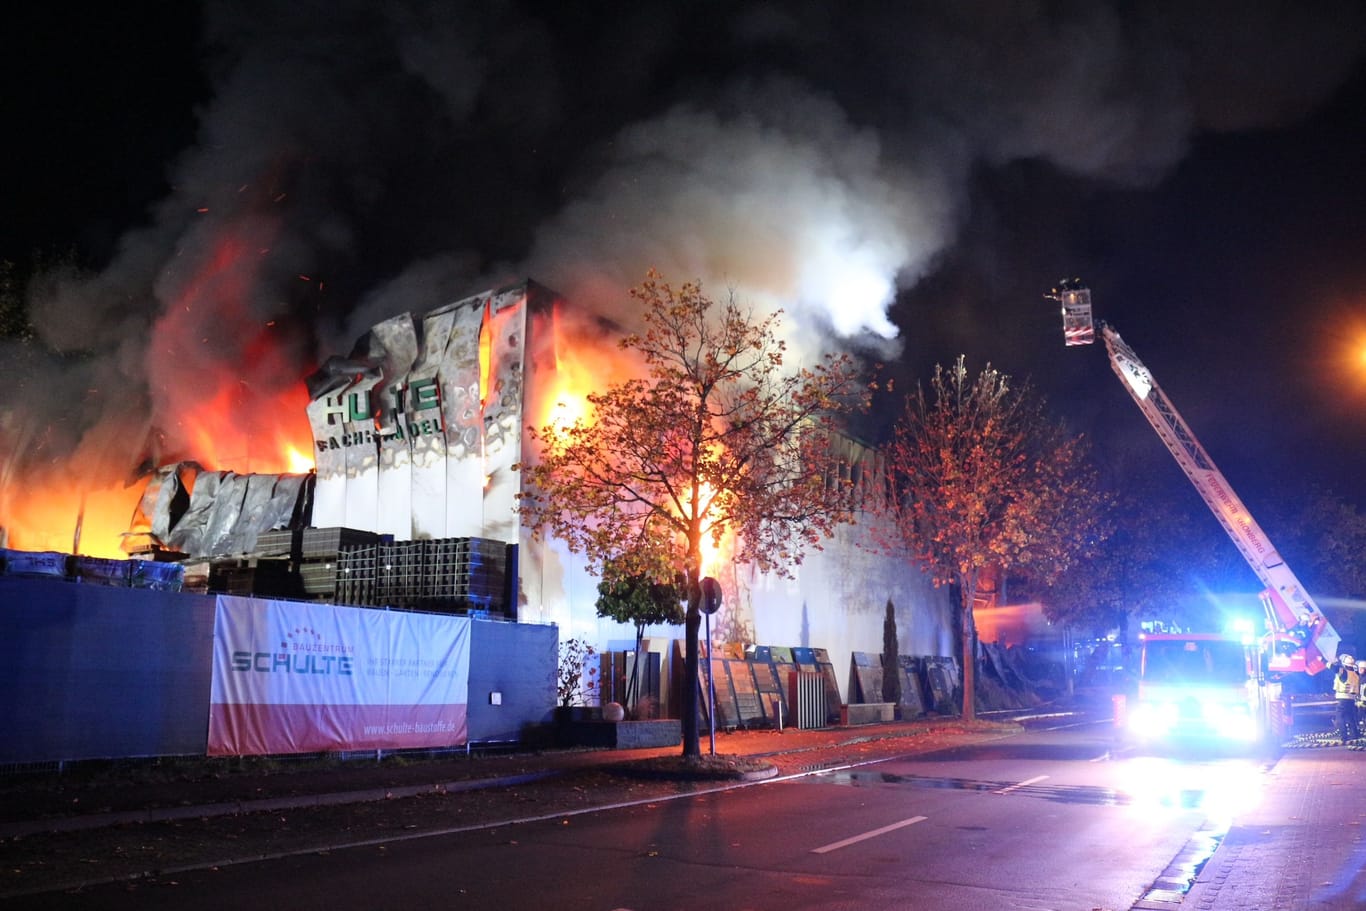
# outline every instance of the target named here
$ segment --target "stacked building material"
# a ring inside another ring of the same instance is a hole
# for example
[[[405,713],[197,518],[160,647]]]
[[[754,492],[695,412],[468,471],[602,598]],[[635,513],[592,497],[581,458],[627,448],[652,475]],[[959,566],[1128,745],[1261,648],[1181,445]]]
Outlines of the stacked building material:
[[[431,540],[395,541],[389,536],[345,527],[272,530],[259,534],[255,551],[247,557],[211,561],[207,590],[234,594],[307,599],[357,606],[374,606],[466,614],[507,616],[511,612],[510,555],[516,547],[497,540],[478,538],[447,538]]]
[[[339,551],[337,559],[336,590],[335,599],[337,603],[352,605],[376,605],[378,544],[347,545]]]
[[[100,558],[56,552],[30,552],[15,550],[0,550],[0,570],[9,575],[33,577],[46,577],[88,584],[173,591],[181,591],[185,571],[179,564],[146,560]]]
[[[429,541],[431,561],[423,600],[436,604],[451,605],[459,610],[493,614],[508,613],[509,546],[503,542],[485,538],[469,537]]]

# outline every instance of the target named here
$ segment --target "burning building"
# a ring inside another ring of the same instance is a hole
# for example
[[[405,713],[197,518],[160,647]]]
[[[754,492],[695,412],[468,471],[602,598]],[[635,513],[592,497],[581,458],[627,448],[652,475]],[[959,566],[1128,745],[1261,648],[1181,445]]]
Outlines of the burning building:
[[[304,594],[335,598],[340,603],[436,604],[435,597],[477,594],[451,582],[475,558],[494,565],[509,581],[505,597],[440,601],[442,609],[492,607],[497,614],[528,623],[557,623],[562,638],[581,637],[603,649],[635,648],[633,630],[596,616],[597,584],[581,556],[521,525],[516,502],[524,479],[516,467],[527,454],[527,427],[574,419],[585,413],[587,396],[639,370],[614,343],[620,329],[578,313],[556,293],[532,281],[481,293],[421,313],[402,313],[376,324],[359,338],[349,355],[332,357],[308,379],[307,417],[313,434],[316,477],[285,475],[255,480],[209,475],[207,487],[166,469],[144,497],[144,510],[154,516],[142,523],[174,549],[202,555],[256,552],[288,547],[291,534],[270,530],[300,525],[303,514],[306,534],[346,530],[354,547],[343,546],[326,584],[309,586],[305,563]],[[731,562],[716,550],[705,555],[704,573],[721,580],[726,608],[716,617],[718,642],[822,647],[836,669],[850,666],[852,653],[880,651],[884,606],[891,600],[900,616],[904,652],[923,655],[952,654],[952,613],[946,594],[908,564],[864,546],[870,533],[866,525],[846,527],[824,549],[809,556],[789,580]],[[878,453],[849,440],[841,459],[854,474],[875,475]],[[168,521],[163,515],[178,486],[193,487],[181,518]],[[387,595],[352,583],[390,575]]]

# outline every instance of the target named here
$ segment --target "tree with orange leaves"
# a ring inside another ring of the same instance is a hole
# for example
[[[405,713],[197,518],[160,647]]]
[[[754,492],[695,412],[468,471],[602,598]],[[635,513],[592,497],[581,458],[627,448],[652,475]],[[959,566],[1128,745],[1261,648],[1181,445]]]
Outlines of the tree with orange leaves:
[[[667,581],[682,570],[686,581],[684,702],[682,706],[683,756],[699,757],[698,683],[703,541],[734,536],[733,560],[785,576],[842,523],[853,522],[854,496],[830,443],[841,414],[866,406],[867,394],[848,355],[826,355],[816,365],[793,368],[783,362],[787,346],[777,335],[781,313],[758,317],[738,304],[733,293],[718,305],[694,282],[672,287],[654,270],[630,294],[642,307],[644,330],[622,338],[619,347],[640,357],[647,373],[588,396],[590,414],[582,419],[530,429],[538,456],[520,466],[525,475],[518,506],[525,526],[563,540],[572,552],[585,555],[589,569]]]
[[[922,387],[909,397],[886,453],[892,491],[885,504],[893,519],[898,541],[933,578],[935,585],[957,585],[960,600],[963,677],[963,718],[975,719],[975,624],[973,611],[981,573],[988,568],[1023,574],[1047,584],[1096,547],[1108,532],[1106,502],[1082,437],[1070,435],[1045,415],[1043,400],[988,365],[975,380],[969,377],[961,355],[951,369],[935,368],[928,397]]]

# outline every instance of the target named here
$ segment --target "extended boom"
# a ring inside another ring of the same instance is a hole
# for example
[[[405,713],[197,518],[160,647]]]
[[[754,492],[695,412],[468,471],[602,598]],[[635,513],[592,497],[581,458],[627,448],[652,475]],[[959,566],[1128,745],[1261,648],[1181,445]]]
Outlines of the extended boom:
[[[1113,328],[1101,322],[1101,334],[1115,373],[1265,588],[1261,595],[1273,641],[1269,653],[1267,670],[1274,673],[1297,672],[1317,673],[1327,667],[1336,655],[1339,636],[1228,483],[1141,360]],[[1066,283],[1049,295],[1060,302],[1063,309],[1065,337],[1067,345],[1090,344],[1094,339],[1089,289]]]

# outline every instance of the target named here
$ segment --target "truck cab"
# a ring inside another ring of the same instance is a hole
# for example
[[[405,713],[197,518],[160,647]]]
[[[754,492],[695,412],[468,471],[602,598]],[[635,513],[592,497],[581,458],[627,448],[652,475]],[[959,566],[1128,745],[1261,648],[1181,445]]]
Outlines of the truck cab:
[[[1265,727],[1257,676],[1256,652],[1239,638],[1215,634],[1187,633],[1146,634],[1142,640],[1138,686],[1135,701],[1126,709],[1125,732],[1134,742],[1149,744],[1197,742],[1221,745],[1253,745],[1262,738]]]

